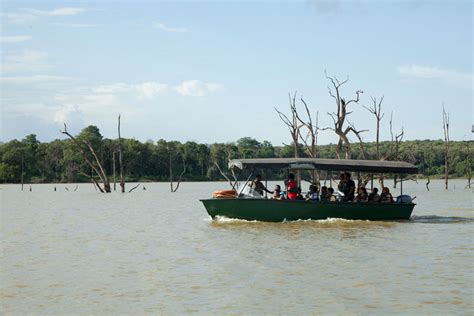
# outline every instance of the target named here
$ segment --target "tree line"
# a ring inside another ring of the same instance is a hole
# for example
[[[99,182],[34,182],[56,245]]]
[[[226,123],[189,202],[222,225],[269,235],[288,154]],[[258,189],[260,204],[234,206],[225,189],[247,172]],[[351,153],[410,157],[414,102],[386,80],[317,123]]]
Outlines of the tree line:
[[[333,124],[325,127],[319,127],[319,112],[311,109],[302,97],[297,101],[297,93],[289,94],[289,112],[281,111],[275,107],[277,114],[290,133],[292,144],[274,147],[269,141],[260,142],[250,137],[241,138],[235,142],[207,144],[160,140],[156,142],[150,141],[143,143],[134,139],[121,139],[120,134],[120,114],[118,118],[118,139],[103,138],[98,127],[92,125],[84,128],[76,137],[69,133],[65,124],[62,133],[68,136],[67,140],[57,140],[47,143],[40,143],[34,134],[29,135],[20,141],[16,140],[0,144],[0,182],[79,182],[92,181],[101,192],[111,192],[111,182],[120,182],[121,191],[125,192],[125,181],[169,181],[172,193],[178,190],[181,181],[203,181],[236,178],[227,169],[228,160],[236,158],[284,158],[295,157],[347,159],[389,160],[406,161],[415,164],[420,174],[429,178],[444,175],[446,190],[449,177],[466,177],[470,187],[472,164],[470,149],[473,141],[451,141],[449,135],[449,114],[443,106],[443,126],[444,140],[404,141],[404,127],[395,132],[391,113],[388,125],[390,140],[380,141],[380,130],[387,127],[382,121],[385,115],[382,109],[384,98],[371,96],[371,106],[361,104],[362,89],[356,90],[352,97],[345,98],[343,88],[349,79],[341,80],[324,72],[328,83],[328,93],[334,101],[334,112],[327,112]],[[357,128],[355,123],[348,118],[359,104],[373,116],[375,125],[375,142],[363,142],[363,135],[370,130]],[[318,144],[319,131],[331,131],[339,138],[336,144],[322,145]],[[309,182],[319,183],[321,179],[319,172],[311,171]],[[266,172],[267,179],[276,179],[285,176],[280,172]],[[304,176],[297,170],[298,183]],[[119,181],[117,181],[116,163],[119,167]],[[382,185],[385,175],[378,175]]]
[[[303,144],[275,146],[268,141],[261,142],[251,137],[244,137],[234,142],[206,144],[163,140],[142,142],[134,139],[122,138],[122,149],[125,177],[127,181],[170,181],[170,175],[185,181],[208,181],[223,180],[222,174],[226,172],[229,159],[240,158],[279,158],[294,157],[296,147],[299,157],[311,157],[312,153]],[[43,183],[62,182],[66,183],[83,182],[90,182],[92,177],[96,177],[71,139],[56,140],[49,142],[39,142],[35,134],[31,134],[20,140],[13,140],[0,144],[0,183],[19,183],[23,180],[30,183]],[[414,140],[399,142],[397,159],[415,164],[418,168],[419,174],[432,177],[442,176],[445,172],[445,142],[441,140]],[[114,162],[118,164],[118,154],[119,140],[104,138],[97,127],[92,125],[83,129],[75,138],[80,141],[85,140],[94,148],[100,162],[104,168],[104,172],[113,180]],[[470,150],[473,141],[450,141],[449,177],[469,177],[473,166]],[[377,142],[363,142],[364,151],[351,151],[350,159],[368,159],[375,160],[393,149],[393,143],[389,141]],[[316,157],[337,159],[341,150],[337,143],[327,145],[318,145]],[[267,177],[277,179],[285,175],[270,171]]]

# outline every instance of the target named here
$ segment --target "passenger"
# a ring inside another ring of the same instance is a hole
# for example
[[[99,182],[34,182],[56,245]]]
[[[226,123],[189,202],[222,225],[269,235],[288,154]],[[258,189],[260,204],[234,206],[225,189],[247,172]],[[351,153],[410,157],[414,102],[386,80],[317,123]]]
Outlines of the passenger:
[[[273,193],[272,199],[280,200],[284,200],[285,199],[283,193],[282,194],[280,185],[275,185],[275,187]]]
[[[380,200],[380,195],[378,193],[378,189],[374,187],[368,197],[368,201],[371,202],[379,202]]]
[[[346,182],[345,175],[346,174],[342,173],[341,172],[340,179],[338,186],[338,190],[341,192],[345,192]]]
[[[298,187],[298,195],[296,197],[297,200],[302,200],[304,201],[305,199],[301,190],[301,187]]]
[[[345,185],[344,190],[346,191],[342,191],[344,194],[344,201],[353,201],[354,199],[355,187],[355,183],[351,178],[350,172],[349,174],[347,171],[344,175]]]
[[[250,187],[261,195],[263,196],[264,192],[264,191],[268,193],[273,194],[273,192],[268,190],[263,184],[261,181],[261,176],[259,173],[257,176],[256,174],[255,180],[251,183]]]
[[[286,182],[287,190],[287,195],[288,199],[296,199],[298,195],[297,183],[296,183],[294,174],[291,173],[290,172],[288,181]]]
[[[320,197],[321,201],[328,201],[330,196],[329,195],[328,189],[327,186],[323,186],[321,189],[321,193]]]
[[[359,187],[358,192],[356,197],[356,201],[359,202],[368,202],[368,196],[367,191],[365,187]]]
[[[331,202],[336,202],[337,200],[335,195],[334,197],[334,189],[331,187],[330,187],[326,190],[328,190],[328,195],[330,203]]]
[[[317,190],[317,186],[315,185],[310,185],[309,187],[309,191],[307,195],[307,200],[316,201],[320,200],[319,199],[319,192]]]
[[[384,187],[382,190],[382,194],[380,196],[380,202],[385,203],[390,203],[394,202],[393,198],[388,187]]]

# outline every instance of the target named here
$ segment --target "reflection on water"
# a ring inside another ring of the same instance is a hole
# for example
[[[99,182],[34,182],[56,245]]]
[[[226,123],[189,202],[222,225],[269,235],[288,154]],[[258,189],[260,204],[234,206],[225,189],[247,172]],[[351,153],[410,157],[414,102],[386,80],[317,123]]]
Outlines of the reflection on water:
[[[67,191],[59,185],[32,185],[33,192],[20,192],[18,186],[0,185],[1,203],[1,311],[5,315],[47,314],[277,314],[470,314],[473,309],[473,292],[474,232],[471,191],[459,189],[444,192],[441,182],[432,181],[429,193],[422,184],[408,183],[403,187],[417,197],[417,205],[411,219],[406,221],[357,221],[336,219],[269,223],[228,219],[211,220],[198,200],[209,196],[212,191],[225,187],[226,183],[182,183],[179,192],[170,193],[168,184],[147,184],[147,190],[124,194],[99,194],[88,184],[79,185],[77,191]]]
[[[450,223],[462,223],[473,222],[474,218],[466,217],[441,216],[432,215],[429,215],[425,216],[411,216],[410,221],[417,223],[441,223],[445,224]]]

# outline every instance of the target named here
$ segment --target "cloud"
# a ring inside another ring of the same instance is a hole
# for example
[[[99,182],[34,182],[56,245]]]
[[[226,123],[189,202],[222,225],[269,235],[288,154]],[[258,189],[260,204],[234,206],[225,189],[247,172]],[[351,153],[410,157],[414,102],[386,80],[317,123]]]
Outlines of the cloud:
[[[470,86],[472,89],[473,78],[474,78],[473,74],[465,73],[461,73],[454,70],[438,68],[438,67],[427,66],[417,65],[411,65],[409,66],[402,66],[398,67],[398,73],[403,76],[408,77],[421,79],[438,80],[448,83],[455,84],[463,86]]]
[[[15,13],[11,12],[2,12],[0,15],[5,20],[12,23],[22,24],[25,23],[29,23],[36,19],[36,16],[30,13],[24,12]]]
[[[125,92],[130,90],[130,85],[125,83],[114,83],[112,84],[104,85],[100,85],[97,87],[93,89],[95,93],[114,93]]]
[[[28,8],[26,9],[22,9],[17,12],[4,12],[0,15],[6,20],[10,22],[19,24],[26,23],[30,23],[40,17],[53,17],[70,16],[78,14],[82,12],[87,11],[83,8],[71,7],[63,7],[50,10],[40,10]]]
[[[74,80],[74,78],[70,77],[59,76],[43,75],[35,75],[31,76],[16,76],[0,77],[0,82],[3,84],[14,84],[18,85],[31,84],[42,83],[61,82],[70,80]]]
[[[112,94],[94,94],[90,95],[84,95],[83,100],[87,102],[92,102],[97,106],[101,107],[105,107],[110,106],[116,103],[117,103],[118,99],[116,95]]]
[[[214,92],[222,88],[222,85],[215,83],[205,83],[198,80],[190,80],[188,81],[184,81],[179,85],[175,87],[175,91],[179,94],[183,96],[196,96],[200,97],[205,96],[210,92]]]
[[[169,27],[162,23],[154,23],[154,27],[162,30],[168,32],[173,32],[182,33],[189,32],[189,29],[184,27]]]
[[[62,26],[76,28],[89,28],[96,27],[99,25],[97,24],[79,23],[54,23],[54,25],[58,26]]]
[[[136,85],[134,85],[134,88],[138,91],[140,100],[141,99],[150,99],[161,94],[167,90],[168,85],[155,82],[146,82]]]
[[[5,73],[22,72],[37,72],[47,70],[51,67],[49,65],[46,61],[48,55],[44,52],[31,50],[27,50],[16,54],[11,54],[4,57],[4,60],[2,60],[0,71]]]
[[[176,85],[154,81],[148,81],[132,83],[121,82],[98,85],[82,84],[80,79],[70,77],[46,75],[34,75],[32,76],[20,76],[0,77],[0,82],[4,93],[0,97],[0,101],[3,105],[2,114],[4,119],[12,119],[20,121],[24,118],[36,119],[44,124],[57,124],[78,122],[88,124],[88,122],[100,122],[107,126],[114,115],[120,113],[129,118],[139,120],[147,119],[153,111],[157,111],[157,104],[163,104],[159,101],[171,100],[176,95],[200,97],[210,94],[221,89],[223,85],[216,83],[208,83],[197,80],[184,81]]]
[[[70,120],[71,115],[76,112],[78,112],[77,107],[71,104],[65,104],[65,105],[56,110],[55,111],[53,120],[55,123],[62,124]]]
[[[84,8],[70,7],[61,7],[63,8],[58,8],[51,10],[44,10],[30,9],[26,9],[24,10],[34,15],[43,16],[66,16],[75,15],[79,13],[83,12],[86,10]]]
[[[108,93],[112,93],[116,94],[123,93],[132,93],[136,95],[140,99],[151,99],[155,97],[163,94],[167,89],[169,85],[157,82],[142,82],[144,83],[133,84],[121,83],[117,83],[105,85],[101,85],[95,88],[94,92],[99,94]]]
[[[0,43],[17,43],[27,41],[32,39],[32,36],[28,35],[19,35],[17,36],[1,36],[0,39]]]

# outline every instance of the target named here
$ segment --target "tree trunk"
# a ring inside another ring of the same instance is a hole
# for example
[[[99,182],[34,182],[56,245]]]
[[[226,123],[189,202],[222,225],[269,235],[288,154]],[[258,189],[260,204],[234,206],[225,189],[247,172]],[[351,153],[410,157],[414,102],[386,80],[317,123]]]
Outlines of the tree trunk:
[[[24,157],[22,153],[21,160],[21,191],[25,190],[24,189]]]
[[[85,144],[94,158],[98,168],[94,164],[88,157],[85,152],[78,140],[67,131],[67,126],[68,125],[64,124],[64,131],[62,133],[68,136],[76,146],[86,162],[91,168],[99,177],[103,183],[104,189],[102,190],[108,193],[111,192],[109,180],[100,161],[99,160],[97,155],[94,149],[91,144],[87,140],[83,140],[83,144]]]
[[[466,143],[467,158],[466,156],[466,174],[468,182],[467,188],[471,188],[471,183],[472,173],[471,164],[470,149],[470,145],[468,140]]]
[[[448,187],[449,165],[449,147],[450,143],[449,130],[449,115],[450,114],[445,111],[444,104],[443,107],[443,130],[444,134],[445,150],[444,156],[445,160],[445,188],[447,191]]]
[[[118,117],[118,127],[119,147],[119,158],[120,178],[120,182],[121,192],[124,193],[125,193],[125,183],[124,168],[122,156],[122,141],[120,131],[120,125],[121,127],[120,120],[120,114]]]
[[[116,191],[116,172],[115,159],[116,161],[115,156],[115,149],[113,152],[112,159],[113,175],[113,190]]]

